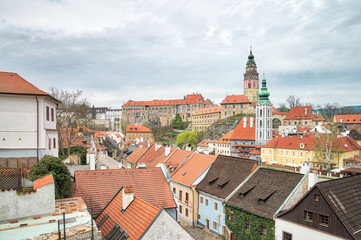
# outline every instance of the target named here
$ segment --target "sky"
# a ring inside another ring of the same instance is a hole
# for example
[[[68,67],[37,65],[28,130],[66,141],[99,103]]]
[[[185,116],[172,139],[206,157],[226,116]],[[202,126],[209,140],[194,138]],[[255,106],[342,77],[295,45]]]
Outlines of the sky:
[[[243,95],[243,75],[251,45],[260,76],[265,72],[271,102],[276,106],[285,101],[289,95],[296,95],[304,103],[322,104],[327,103],[338,103],[342,105],[361,105],[361,0],[290,0],[286,1],[256,0],[206,0],[202,1],[182,0],[107,0],[103,1],[83,0],[0,0],[0,71],[15,72],[42,90],[48,91],[50,87],[72,90],[79,89],[90,104],[99,107],[121,108],[122,104],[129,100],[179,99],[190,93],[199,93],[218,104],[228,95]]]

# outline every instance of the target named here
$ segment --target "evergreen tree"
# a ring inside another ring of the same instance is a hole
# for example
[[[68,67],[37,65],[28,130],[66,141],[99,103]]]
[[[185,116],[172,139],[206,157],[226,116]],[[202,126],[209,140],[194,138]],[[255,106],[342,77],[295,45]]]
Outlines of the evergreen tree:
[[[35,180],[52,173],[54,179],[55,185],[55,198],[57,199],[68,198],[72,196],[72,187],[71,176],[66,166],[57,158],[52,156],[47,155],[42,158],[40,162],[31,169],[30,174],[30,180],[34,181]]]

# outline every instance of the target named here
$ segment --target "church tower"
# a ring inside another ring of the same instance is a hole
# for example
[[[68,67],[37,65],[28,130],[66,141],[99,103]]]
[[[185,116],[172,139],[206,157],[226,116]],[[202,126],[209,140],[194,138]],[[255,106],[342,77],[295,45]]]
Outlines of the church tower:
[[[259,99],[256,108],[256,145],[264,145],[269,142],[272,138],[272,105],[269,99],[270,94],[267,89],[267,84],[266,80],[265,75],[263,77],[261,90],[259,94]]]
[[[259,97],[259,75],[257,71],[257,67],[255,61],[254,62],[254,57],[252,53],[252,48],[251,46],[250,51],[250,52],[246,66],[246,71],[244,74],[244,94],[249,101],[254,102],[258,102]]]

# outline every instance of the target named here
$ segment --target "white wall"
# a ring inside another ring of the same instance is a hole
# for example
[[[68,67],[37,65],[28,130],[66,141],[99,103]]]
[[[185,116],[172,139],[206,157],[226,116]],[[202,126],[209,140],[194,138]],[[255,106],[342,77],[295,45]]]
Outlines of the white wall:
[[[275,231],[275,235],[277,240],[283,240],[283,231],[287,232],[291,234],[292,234],[292,240],[306,240],[304,239],[313,240],[311,239],[320,240],[336,240],[345,239],[334,235],[330,235],[329,233],[323,232],[307,227],[303,227],[302,225],[294,223],[278,218],[276,218],[275,225],[276,229]]]
[[[37,189],[37,191],[30,194],[17,194],[16,190],[12,190],[0,192],[0,221],[21,218],[31,216],[46,214],[50,213],[55,212],[55,188],[54,184],[49,184]]]
[[[161,210],[160,214],[153,223],[144,235],[139,239],[150,240],[156,239],[163,240],[170,240],[168,239],[177,240],[193,240],[194,238],[179,225],[165,210]]]
[[[10,95],[0,94],[0,157],[36,157],[37,141],[37,101],[35,96]],[[56,103],[44,96],[38,96],[39,106],[39,148],[40,158],[45,154],[49,154],[58,157],[58,140],[56,128]],[[48,139],[51,134],[51,138],[56,138],[56,149],[48,149]],[[49,120],[46,119],[46,107],[49,106]],[[54,121],[52,121],[51,114],[51,109],[54,109]]]

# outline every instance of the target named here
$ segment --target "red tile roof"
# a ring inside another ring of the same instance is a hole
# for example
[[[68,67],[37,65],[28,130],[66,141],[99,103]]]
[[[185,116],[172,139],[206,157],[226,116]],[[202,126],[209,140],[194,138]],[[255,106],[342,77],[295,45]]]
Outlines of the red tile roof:
[[[305,150],[313,150],[315,134],[311,133],[309,134],[305,134],[302,136],[296,136],[278,137],[274,138],[265,145],[262,147],[267,148],[274,148],[295,149],[301,149],[301,144],[303,144]],[[347,152],[361,149],[361,146],[357,144],[357,142],[350,137],[340,137],[342,138],[337,138],[340,140],[338,144],[343,150],[343,152]]]
[[[246,126],[244,129],[243,126],[244,119],[241,120],[238,126],[234,130],[232,136],[229,138],[232,140],[255,140],[256,124],[256,120],[257,119],[253,118],[253,124],[251,128],[251,118],[247,118],[247,121]]]
[[[137,163],[145,163],[146,167],[150,167],[148,166],[155,161],[155,159],[161,155],[163,155],[165,151],[165,147],[160,144],[161,145],[155,144],[154,144],[149,148],[148,148],[146,152],[138,159]]]
[[[335,120],[337,123],[354,124],[361,124],[361,114],[356,114],[354,115],[335,115]]]
[[[46,185],[54,183],[54,180],[52,174],[48,174],[50,175],[45,176],[34,181],[33,189],[36,190]]]
[[[203,146],[208,147],[208,144],[211,143],[215,143],[216,141],[215,140],[205,139],[203,140],[199,143],[198,142],[197,146]]]
[[[152,130],[150,128],[146,127],[143,125],[128,124],[127,127],[126,131],[127,133],[132,132],[136,133],[139,132],[147,132],[152,133]]]
[[[161,169],[162,168],[151,168],[149,169],[117,169],[95,170],[89,170],[75,171],[75,176],[76,184],[74,196],[83,198],[87,205],[89,207],[93,206],[94,214],[98,214],[114,196],[121,187],[127,185],[133,185],[135,190],[134,194],[136,197],[140,197],[149,203],[159,208],[175,208],[176,204],[173,197],[173,194],[165,177]]]
[[[213,113],[218,113],[216,112],[220,113],[221,111],[221,106],[215,106],[213,107],[200,109],[193,114],[194,115],[199,115]]]
[[[159,163],[163,163],[169,158],[176,152],[178,148],[172,147],[170,147],[170,152],[166,157],[165,152],[166,148],[165,146],[164,152],[160,155],[153,161],[152,161],[145,165],[148,167],[154,167]]]
[[[228,132],[218,140],[217,143],[230,144],[230,139],[232,135],[234,130]]]
[[[126,211],[121,211],[123,208],[123,201],[122,190],[120,190],[114,197],[111,201],[101,213],[95,220],[97,224],[99,223],[106,214],[109,216],[103,224],[101,225],[100,230],[102,233],[103,240],[116,223],[123,231],[129,235],[128,240],[135,240],[140,238],[140,237],[146,230],[155,218],[160,211],[160,209],[150,204],[138,197],[135,198],[125,210]]]
[[[320,113],[314,114],[312,111],[312,107],[310,106],[300,106],[296,107],[293,107],[286,116],[285,119],[285,120],[302,119],[310,119],[314,121],[323,121],[325,120],[321,114]]]
[[[221,102],[221,106],[222,104],[226,104],[243,103],[251,103],[246,97],[245,95],[229,95]]]
[[[182,184],[188,186],[192,186],[192,183],[209,167],[210,167],[215,160],[217,156],[213,155],[209,155],[196,153],[186,162],[171,176],[171,180]]]
[[[133,164],[137,162],[141,157],[148,149],[149,148],[137,148],[129,157],[127,160],[127,162],[133,163]]]
[[[172,105],[180,105],[187,104],[200,103],[209,104],[210,101],[204,101],[202,95],[200,94],[188,94],[185,98],[185,99],[165,100],[142,101],[134,101],[130,100],[121,107],[136,106],[153,106]]]
[[[0,93],[15,94],[34,95],[38,95],[47,96],[58,102],[60,101],[58,100],[57,100],[44,91],[43,91],[36,87],[16,73],[8,72],[0,72]]]
[[[194,152],[185,150],[177,149],[164,163],[166,167],[167,167],[169,172],[171,172],[170,170],[176,171],[187,159],[191,157]]]
[[[277,110],[273,105],[272,108],[272,115],[287,115],[287,112],[281,112]]]

